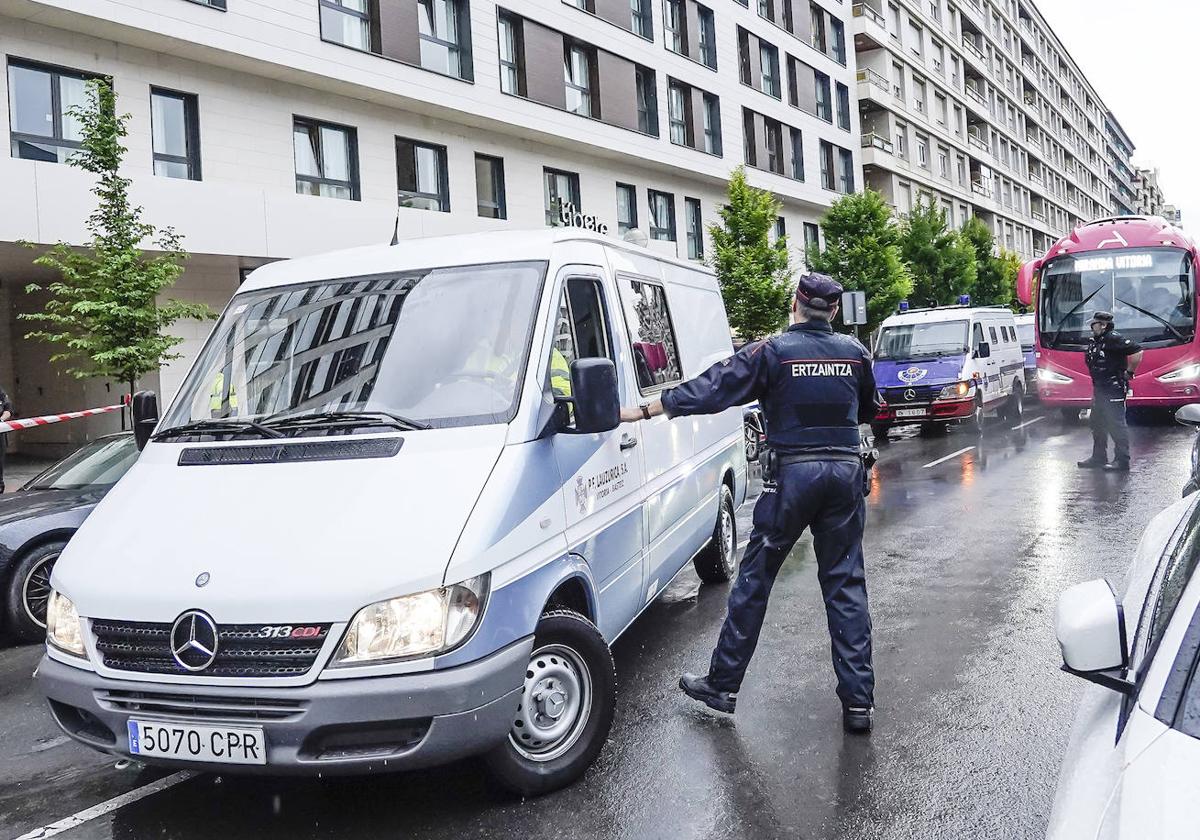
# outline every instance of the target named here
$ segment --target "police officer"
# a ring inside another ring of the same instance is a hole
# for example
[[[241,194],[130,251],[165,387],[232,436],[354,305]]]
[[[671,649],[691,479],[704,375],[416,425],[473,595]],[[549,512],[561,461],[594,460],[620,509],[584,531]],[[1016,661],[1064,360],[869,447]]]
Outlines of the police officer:
[[[0,387],[0,422],[5,422],[12,418],[13,414],[13,406],[6,392]],[[6,455],[7,439],[7,433],[0,433],[0,494],[5,493],[4,472]]]
[[[768,450],[764,462],[764,488],[754,510],[754,528],[728,601],[728,612],[706,676],[683,674],[679,685],[686,694],[718,711],[734,713],[738,691],[757,644],[772,585],[786,557],[806,527],[812,528],[819,580],[824,597],[845,730],[869,733],[872,723],[874,679],[871,658],[871,629],[861,542],[865,521],[859,425],[874,418],[878,399],[868,351],[854,338],[834,333],[830,323],[837,311],[843,287],[824,274],[812,273],[801,276],[792,306],[792,325],[779,336],[753,343],[689,381],[667,391],[649,406],[622,410],[622,421],[630,422],[664,413],[671,417],[714,413],[759,399],[766,418]]]
[[[1143,356],[1142,349],[1138,343],[1123,336],[1114,329],[1114,314],[1104,311],[1096,311],[1090,323],[1093,337],[1086,351],[1086,363],[1094,385],[1090,421],[1093,437],[1093,451],[1091,457],[1076,464],[1081,468],[1126,472],[1130,467],[1129,437],[1125,413],[1125,402],[1128,385]],[[1112,463],[1107,462],[1108,437],[1113,439],[1115,453]]]

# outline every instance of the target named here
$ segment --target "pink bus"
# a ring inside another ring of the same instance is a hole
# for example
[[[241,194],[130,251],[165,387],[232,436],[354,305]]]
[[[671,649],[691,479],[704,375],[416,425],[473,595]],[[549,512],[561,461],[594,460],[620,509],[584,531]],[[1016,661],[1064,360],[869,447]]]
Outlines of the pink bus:
[[[1200,345],[1197,341],[1196,274],[1200,252],[1188,236],[1159,217],[1132,217],[1107,218],[1085,224],[1054,244],[1044,256],[1021,267],[1017,285],[1018,300],[1035,307],[1037,380],[1038,395],[1044,405],[1060,408],[1066,417],[1088,406],[1093,392],[1083,353],[1092,335],[1088,323],[1095,310],[1113,311],[1117,330],[1141,343],[1146,355],[1132,383],[1128,405],[1174,407],[1200,401]]]

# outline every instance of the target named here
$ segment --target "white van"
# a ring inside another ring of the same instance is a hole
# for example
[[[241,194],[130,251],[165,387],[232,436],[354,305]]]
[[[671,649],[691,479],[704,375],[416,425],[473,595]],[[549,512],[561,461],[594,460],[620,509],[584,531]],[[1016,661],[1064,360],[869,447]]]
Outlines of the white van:
[[[611,644],[690,560],[704,581],[728,581],[734,569],[735,508],[744,498],[746,473],[741,412],[617,425],[619,404],[637,405],[732,354],[730,330],[713,273],[593,233],[548,230],[430,238],[276,263],[256,270],[233,298],[161,421],[151,393],[135,397],[135,428],[145,451],[68,545],[53,573],[47,652],[37,678],[66,734],[97,749],[151,763],[231,771],[334,773],[408,769],[481,753],[500,782],[523,794],[544,792],[574,781],[597,756],[609,732],[616,697]]]
[[[902,311],[883,320],[874,351],[874,372],[877,385],[886,403],[871,426],[876,437],[884,437],[892,426],[919,424],[925,429],[952,422],[966,423],[982,433],[988,414],[995,412],[1006,421],[1019,422],[1023,411],[1024,380],[1022,352],[1013,313],[1005,307],[973,307],[964,305]]]

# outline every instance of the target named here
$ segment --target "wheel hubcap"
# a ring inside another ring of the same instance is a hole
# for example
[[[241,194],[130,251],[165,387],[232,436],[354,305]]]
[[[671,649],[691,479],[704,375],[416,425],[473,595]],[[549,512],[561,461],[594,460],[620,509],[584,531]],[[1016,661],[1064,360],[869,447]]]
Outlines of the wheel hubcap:
[[[577,652],[565,645],[546,645],[534,651],[527,672],[521,699],[510,730],[510,742],[518,753],[531,760],[541,762],[551,761],[567,752],[579,739],[590,715],[592,699],[591,676],[586,664]]]
[[[732,513],[727,505],[722,502],[721,523],[721,544],[722,556],[724,563],[727,568],[731,566],[734,552],[734,534]]]
[[[28,617],[38,627],[45,628],[47,607],[51,589],[50,580],[53,567],[58,555],[54,554],[45,558],[31,569],[23,584],[22,601]]]

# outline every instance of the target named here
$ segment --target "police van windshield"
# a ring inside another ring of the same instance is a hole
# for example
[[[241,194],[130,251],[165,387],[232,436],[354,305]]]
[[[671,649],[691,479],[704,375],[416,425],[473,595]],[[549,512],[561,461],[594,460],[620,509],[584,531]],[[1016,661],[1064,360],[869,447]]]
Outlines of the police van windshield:
[[[1044,346],[1083,349],[1092,338],[1088,324],[1094,311],[1105,310],[1114,313],[1116,328],[1125,336],[1146,345],[1166,346],[1191,342],[1194,336],[1196,319],[1195,274],[1190,253],[1176,248],[1148,248],[1088,252],[1054,258],[1042,271],[1039,313],[1042,341]]]
[[[295,434],[322,428],[315,415],[328,414],[325,428],[352,429],[357,417],[400,418],[415,428],[507,423],[515,415],[536,306],[546,267],[544,262],[512,262],[355,277],[261,290],[236,296],[218,324],[159,430],[177,429],[199,423],[207,435],[217,430],[254,424],[273,433]]]
[[[968,320],[954,320],[886,326],[882,329],[874,358],[881,360],[905,360],[922,357],[963,354],[967,351],[968,333]]]

